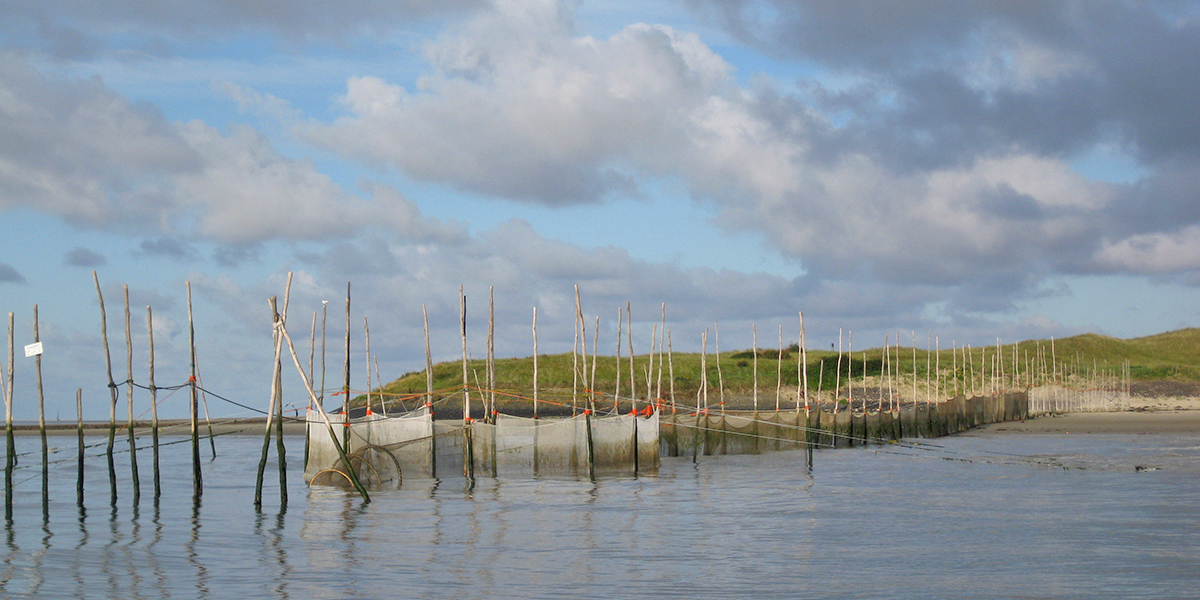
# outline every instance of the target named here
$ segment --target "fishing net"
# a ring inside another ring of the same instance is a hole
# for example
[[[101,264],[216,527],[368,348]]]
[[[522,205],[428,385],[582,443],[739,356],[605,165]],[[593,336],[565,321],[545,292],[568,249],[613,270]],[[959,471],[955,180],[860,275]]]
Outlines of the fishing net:
[[[377,487],[387,484],[399,485],[404,476],[428,476],[431,472],[431,445],[433,437],[432,418],[427,406],[409,413],[388,416],[373,414],[347,421],[342,413],[327,415],[334,425],[333,433],[344,446],[350,467],[363,484]],[[305,480],[314,485],[350,485],[351,479],[346,463],[339,456],[329,428],[310,409],[307,421],[309,440],[308,462],[305,469]]]

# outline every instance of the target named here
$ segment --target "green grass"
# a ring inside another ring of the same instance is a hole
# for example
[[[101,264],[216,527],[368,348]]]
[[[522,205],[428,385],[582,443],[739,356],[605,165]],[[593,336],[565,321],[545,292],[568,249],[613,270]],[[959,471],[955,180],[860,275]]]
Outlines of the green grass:
[[[1133,380],[1169,379],[1200,380],[1200,328],[1191,328],[1140,338],[1125,340],[1093,334],[1086,334],[1053,341],[1053,356],[1064,372],[1083,375],[1095,368],[1115,376],[1127,362]],[[750,395],[754,384],[754,354],[750,351],[730,351],[706,357],[710,398],[715,398],[722,380],[727,393]],[[781,372],[777,350],[760,351],[758,361],[758,385],[763,402],[769,404],[774,398],[777,379],[784,390],[795,390],[798,383],[798,352],[794,346],[783,353]],[[568,354],[538,356],[539,392],[546,398],[569,396],[572,389],[572,356]],[[533,357],[496,359],[497,389],[528,396],[532,392]],[[695,398],[702,379],[700,353],[677,353],[673,354],[675,398]],[[838,358],[837,352],[809,350],[807,370],[810,390],[835,387]],[[864,377],[879,377],[883,372],[883,349],[856,350],[853,358],[842,357],[843,384],[848,371],[859,381]],[[942,373],[949,373],[956,361],[950,348],[933,354],[918,348],[915,353],[918,382],[927,378],[927,365],[941,363]],[[384,394],[423,395],[426,389],[425,371],[410,372],[383,387]],[[1026,340],[1016,344],[1023,373],[1040,354],[1048,364],[1051,360],[1052,342],[1048,340]],[[462,385],[462,362],[446,362],[434,366],[434,390],[456,389]],[[616,386],[617,360],[611,355],[596,358],[597,392],[612,394]],[[892,351],[894,367],[908,382],[912,381],[914,353],[911,346]],[[646,354],[634,356],[637,396],[647,398],[646,371],[651,360]],[[486,383],[486,367],[482,359],[468,362],[468,379],[471,385]],[[997,348],[993,345],[986,348],[971,348],[971,359],[978,374],[983,359],[989,366]],[[621,357],[621,396],[629,396],[629,357]],[[662,359],[662,388],[664,397],[672,389],[665,355]],[[1013,343],[1001,347],[1007,372],[1012,370]],[[651,387],[657,386],[657,357]],[[354,403],[360,404],[365,400],[361,395]],[[960,354],[959,373],[964,372]],[[590,373],[593,358],[587,358]]]

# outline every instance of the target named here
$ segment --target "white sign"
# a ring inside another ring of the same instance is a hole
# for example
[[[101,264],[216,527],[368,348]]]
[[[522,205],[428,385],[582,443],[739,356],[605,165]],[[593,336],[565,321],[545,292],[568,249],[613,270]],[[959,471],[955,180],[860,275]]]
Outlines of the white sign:
[[[43,354],[43,347],[41,342],[37,342],[32,344],[26,345],[24,348],[26,357],[30,357]]]

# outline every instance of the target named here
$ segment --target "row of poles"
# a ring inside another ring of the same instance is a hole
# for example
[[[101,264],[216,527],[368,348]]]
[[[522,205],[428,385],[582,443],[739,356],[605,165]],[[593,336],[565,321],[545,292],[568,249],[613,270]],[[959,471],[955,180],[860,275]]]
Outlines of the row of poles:
[[[110,502],[115,508],[118,498],[117,476],[114,455],[117,430],[116,413],[121,384],[116,383],[113,376],[113,363],[108,338],[107,317],[104,299],[97,273],[92,271],[97,292],[101,318],[101,332],[110,396],[110,407],[107,444],[105,453],[110,484]],[[17,462],[13,421],[14,365],[15,357],[14,334],[15,314],[10,312],[8,316],[8,366],[3,388],[6,420],[5,517],[12,520],[13,502],[13,473]],[[43,388],[42,355],[38,307],[35,303],[33,310],[33,348],[26,350],[34,357],[42,467],[41,484],[43,515],[48,519],[49,503],[49,452],[45,414],[45,400]],[[198,503],[203,490],[199,443],[197,378],[195,341],[190,282],[186,282],[189,329],[190,373],[187,385],[190,395],[190,429],[192,452],[193,498]],[[128,286],[124,286],[124,309],[127,358],[127,379],[123,384],[127,389],[128,419],[126,425],[128,435],[133,503],[137,507],[141,497],[140,469],[138,464],[135,430],[132,328]],[[149,359],[148,388],[150,395],[153,460],[153,498],[156,505],[161,495],[160,450],[157,390],[155,379],[153,321],[152,307],[148,306],[146,316]],[[85,453],[82,390],[76,390],[78,450],[77,503],[81,509],[84,505],[84,457]]]

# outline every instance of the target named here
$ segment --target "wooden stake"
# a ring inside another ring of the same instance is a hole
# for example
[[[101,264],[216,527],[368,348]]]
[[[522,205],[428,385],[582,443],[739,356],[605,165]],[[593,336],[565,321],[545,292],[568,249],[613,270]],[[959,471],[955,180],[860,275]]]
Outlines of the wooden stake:
[[[661,321],[659,330],[658,353],[658,373],[655,396],[657,404],[661,406],[662,398],[662,377],[663,373],[662,364],[663,359],[662,356],[663,342],[666,330],[665,325],[665,301],[661,305]]]
[[[190,422],[192,449],[193,477],[193,501],[198,504],[203,492],[202,472],[201,468],[198,431],[198,404],[196,376],[197,375],[196,364],[195,334],[190,281],[186,282],[187,295],[189,330],[189,343],[191,363],[190,390]]]
[[[833,414],[837,416],[840,405],[839,396],[841,392],[840,387],[842,359],[842,329],[839,327],[838,352],[838,356],[835,380],[834,403]]]
[[[97,291],[101,315],[101,325],[102,341],[104,349],[110,395],[110,412],[109,433],[106,453],[110,484],[110,499],[111,505],[115,506],[117,499],[116,474],[113,453],[116,433],[115,416],[117,397],[117,388],[112,376],[112,367],[107,335],[106,320],[106,313],[97,273],[93,270],[93,276]]]
[[[83,418],[82,407],[82,389],[77,387],[77,439],[78,443],[77,466],[77,504],[81,511],[84,509],[84,455],[85,451]]]
[[[277,306],[277,296],[271,296],[268,301],[272,316],[272,322],[274,353],[274,358],[269,400],[264,431],[263,440],[257,472],[254,501],[255,510],[261,509],[262,499],[262,491],[266,466],[268,458],[274,417],[276,413],[277,387],[280,381],[282,338],[279,332],[280,317]]]
[[[616,378],[614,394],[614,410],[617,410],[619,406],[621,383],[621,366],[624,320],[623,307],[618,307],[618,330],[616,352]]]
[[[151,307],[147,306],[148,360],[148,378],[152,421],[151,426],[153,453],[153,476],[154,500],[156,505],[161,495],[160,466],[159,433],[159,426],[157,410],[157,391],[155,383],[155,358],[152,311]]]
[[[344,362],[343,396],[342,411],[344,423],[342,430],[342,445],[347,453],[351,453],[350,420],[350,389],[351,375],[350,364],[351,358],[350,354],[351,346],[351,305],[350,282],[347,282],[346,307],[345,357]]]
[[[5,509],[6,521],[11,524],[13,512],[13,479],[12,474],[15,464],[15,444],[13,428],[13,387],[14,383],[13,374],[15,356],[14,351],[14,313],[9,312],[8,317],[8,345],[7,384],[5,388],[6,444],[5,491]]]
[[[133,506],[138,506],[140,502],[140,479],[137,458],[134,427],[133,386],[133,350],[131,334],[131,318],[128,285],[123,285],[124,299],[125,333],[127,352],[127,423],[129,450],[130,454],[131,480],[133,488]]]
[[[487,367],[486,371],[487,375],[489,390],[489,409],[486,416],[488,422],[495,423],[496,385],[495,357],[494,344],[495,315],[494,306],[494,290],[493,286],[489,286],[489,319],[487,339]]]
[[[538,381],[538,351],[537,328],[537,307],[533,306],[532,326],[533,346],[533,418],[538,419],[539,388]]]
[[[721,359],[719,345],[719,322],[714,320],[714,337],[717,368],[719,388],[719,396],[721,404],[721,414],[724,415],[726,410],[725,403],[725,398],[723,380],[723,376],[721,366]]]
[[[697,412],[702,412],[701,407],[705,413],[709,408],[708,399],[707,359],[707,349],[708,330],[706,329],[702,336],[701,370],[700,393],[698,400],[702,400],[702,403],[698,401]]]
[[[426,406],[430,414],[431,426],[434,418],[433,398],[434,388],[434,377],[430,343],[428,319],[426,306],[422,303],[422,309],[424,326],[426,385],[427,383]],[[437,478],[437,446],[436,435],[430,439],[430,463],[431,477]]]
[[[372,397],[372,392],[373,386],[372,382],[371,361],[371,354],[369,340],[369,325],[368,318],[364,316],[365,353],[366,363],[367,382],[366,393],[366,409],[367,415],[373,414]]]
[[[778,331],[778,340],[779,348],[777,356],[777,383],[775,399],[775,411],[780,412],[781,395],[782,375],[783,336],[782,338],[782,325],[780,325]]]
[[[752,379],[753,397],[753,407],[754,419],[757,420],[758,416],[758,401],[759,397],[758,380],[758,363],[757,340],[757,331],[756,324],[752,324],[752,341],[753,363],[753,375]]]
[[[48,445],[45,421],[43,382],[41,364],[41,353],[35,356],[36,381],[38,397],[39,429],[41,446],[42,469],[41,474],[43,513],[44,519],[48,519],[49,498],[48,479]],[[38,314],[38,304],[33,306],[33,321],[34,343],[40,342]]]
[[[628,343],[629,357],[630,385],[630,395],[632,403],[636,403],[637,396],[636,389],[636,372],[634,366],[634,349],[632,339],[632,322],[631,303],[627,300],[626,311],[626,317],[627,321],[626,334]]]
[[[675,392],[675,379],[673,371],[673,355],[670,331],[667,331],[668,362],[671,402],[671,408],[672,414],[676,414],[677,406]]]
[[[460,284],[460,316],[461,330],[463,393],[464,394],[463,407],[464,449],[464,474],[470,485],[474,484],[473,440],[470,413],[469,388],[468,386],[467,341],[466,298],[463,288]]]
[[[596,315],[593,339],[593,347],[592,362],[589,385],[589,407],[594,414],[596,410],[595,399],[597,395],[595,381],[597,366],[598,348],[598,344],[600,321],[599,315]]]

